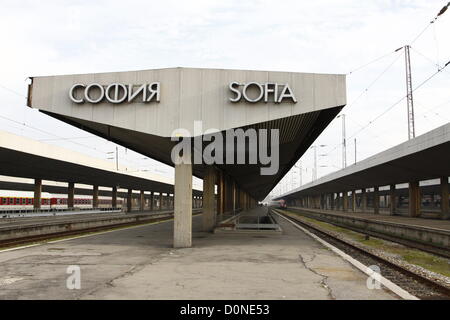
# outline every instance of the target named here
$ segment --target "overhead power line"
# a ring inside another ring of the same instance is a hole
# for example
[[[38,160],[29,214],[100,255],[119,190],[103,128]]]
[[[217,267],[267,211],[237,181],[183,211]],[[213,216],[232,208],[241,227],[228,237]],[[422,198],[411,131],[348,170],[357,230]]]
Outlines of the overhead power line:
[[[426,26],[411,42],[410,44],[412,44],[425,33],[426,30],[434,23],[435,23],[438,18],[446,12],[450,5],[450,2],[449,2],[443,7],[442,7],[438,13]]]
[[[362,65],[353,69],[346,74],[349,75],[350,75],[368,66],[385,58],[391,55],[397,51],[390,51],[389,53],[385,54]]]
[[[406,98],[406,95],[402,97],[394,103],[389,106],[388,108],[368,122],[367,124],[346,139],[350,139],[354,137],[366,129],[376,121],[387,113],[391,110]],[[450,65],[450,59],[444,66],[424,80],[419,85],[412,89],[412,92],[414,92],[420,88],[442,71],[449,65]],[[334,146],[334,148],[327,152],[326,155],[328,155],[339,147],[342,144],[338,144]]]
[[[83,147],[91,149],[97,152],[105,154],[105,152],[101,151],[96,148],[86,145],[73,141],[70,140],[66,138],[61,137],[53,133],[34,127],[23,122],[21,122],[11,119],[7,117],[3,116],[0,115],[0,118],[10,121],[17,124],[21,125],[48,135],[56,137],[59,139],[63,140],[67,140],[72,143]]]

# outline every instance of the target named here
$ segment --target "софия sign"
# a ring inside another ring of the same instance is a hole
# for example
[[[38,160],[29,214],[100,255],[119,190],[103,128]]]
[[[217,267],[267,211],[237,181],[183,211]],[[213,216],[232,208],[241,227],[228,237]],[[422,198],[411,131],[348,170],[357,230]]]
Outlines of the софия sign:
[[[113,83],[105,87],[97,83],[93,83],[88,85],[82,84],[76,84],[71,87],[69,94],[70,99],[75,103],[80,104],[86,102],[95,104],[102,102],[105,98],[109,103],[118,104],[124,102],[131,102],[138,99],[139,102],[147,103],[153,101],[160,102],[160,82],[155,82],[150,84],[144,84],[136,86],[131,84],[126,85],[119,83]],[[95,92],[95,97],[93,93],[93,92]]]

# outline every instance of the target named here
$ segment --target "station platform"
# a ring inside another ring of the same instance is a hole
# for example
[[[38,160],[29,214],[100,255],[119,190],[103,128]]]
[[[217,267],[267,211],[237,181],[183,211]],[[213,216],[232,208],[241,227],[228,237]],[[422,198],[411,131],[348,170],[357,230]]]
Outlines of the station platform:
[[[370,291],[366,286],[367,276],[338,256],[283,219],[276,218],[282,229],[282,233],[273,235],[253,234],[218,234],[201,232],[201,217],[193,216],[193,248],[176,249],[172,248],[173,222],[162,222],[112,231],[67,240],[61,240],[26,248],[0,251],[0,299],[292,299],[398,299],[395,295],[383,289]],[[69,276],[66,272],[69,266],[79,266],[81,271],[81,289],[69,290],[65,284]]]
[[[376,221],[394,223],[403,225],[407,226],[416,227],[427,228],[439,230],[450,231],[450,220],[435,219],[416,217],[411,217],[399,215],[389,215],[385,213],[377,214],[366,212],[353,212],[349,211],[345,212],[341,211],[325,210],[297,207],[290,206],[288,209],[303,210],[314,212],[327,214],[332,215],[350,217],[361,218],[372,221]]]
[[[0,219],[0,230],[7,228],[31,226],[60,223],[74,223],[78,222],[91,221],[99,219],[109,218],[113,219],[128,216],[144,215],[157,214],[172,213],[174,210],[157,210],[155,211],[133,211],[128,213],[122,212],[90,212],[86,212],[74,214],[70,214],[66,213],[62,215],[48,216],[41,216],[30,214],[24,217],[6,218]]]

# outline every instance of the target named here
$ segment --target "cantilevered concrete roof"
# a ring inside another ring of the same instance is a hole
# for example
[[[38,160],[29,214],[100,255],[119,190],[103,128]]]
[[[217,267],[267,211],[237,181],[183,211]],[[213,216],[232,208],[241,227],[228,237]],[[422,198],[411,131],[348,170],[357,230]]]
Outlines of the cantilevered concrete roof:
[[[194,121],[202,121],[203,129],[216,129],[220,131],[237,128],[280,129],[280,169],[274,176],[260,176],[260,165],[218,165],[222,170],[233,178],[241,188],[256,199],[262,200],[307,149],[324,129],[346,104],[346,92],[345,75],[260,71],[212,69],[171,68],[163,69],[123,72],[35,77],[29,90],[28,105],[53,117],[115,142],[133,150],[167,164],[173,165],[170,157],[172,148],[175,143],[169,139],[175,129],[185,128],[194,134]],[[136,101],[114,104],[105,100],[96,104],[87,103],[79,104],[69,99],[70,88],[75,84],[88,84],[97,83],[104,87],[114,83],[137,85],[160,82],[160,101],[147,103]],[[231,82],[246,83],[251,82],[289,84],[298,102],[276,103],[272,101],[252,103],[244,101],[233,103],[228,99],[232,96],[229,86]],[[202,178],[205,166],[201,165],[194,165],[194,175]]]
[[[168,193],[173,193],[173,179],[145,172],[131,172],[125,171],[125,167],[120,166],[118,172],[114,163],[94,158],[63,148],[43,143],[6,132],[0,130],[0,175],[67,182],[112,187]],[[22,190],[27,189],[20,183],[10,181],[3,185]],[[45,191],[54,192],[61,189],[48,187]],[[203,192],[194,190],[194,195],[199,195]]]
[[[413,181],[420,181],[450,176],[450,122],[427,133],[405,142],[357,163],[346,168],[323,177],[313,182],[300,187],[280,196],[274,199],[280,199],[297,198],[307,195],[315,195],[336,192],[340,192],[393,184],[405,183]]]

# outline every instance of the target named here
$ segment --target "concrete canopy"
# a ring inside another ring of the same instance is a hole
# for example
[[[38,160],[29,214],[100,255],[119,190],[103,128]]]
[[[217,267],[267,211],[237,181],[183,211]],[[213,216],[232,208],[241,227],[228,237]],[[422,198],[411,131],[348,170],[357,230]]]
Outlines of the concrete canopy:
[[[116,170],[115,164],[107,161],[94,158],[69,150],[0,131],[0,175],[66,182],[71,182],[90,185],[128,189],[151,191],[167,193],[174,193],[173,181],[168,178],[149,173],[137,172],[127,172],[124,167],[119,167],[120,171]],[[0,182],[4,189],[27,190],[24,184],[9,182]],[[45,191],[57,193],[63,190],[57,187],[44,187]],[[201,191],[193,189],[193,195],[202,195]]]
[[[173,131],[182,127],[194,134],[194,121],[201,121],[203,129],[215,129],[222,132],[234,128],[280,129],[280,166],[276,175],[260,176],[261,164],[251,165],[226,164],[217,166],[234,179],[239,186],[257,200],[262,200],[309,147],[317,137],[346,104],[345,75],[212,69],[170,68],[164,69],[109,73],[34,77],[29,89],[29,106],[60,120],[122,145],[128,148],[172,166],[171,151],[175,143],[170,138]],[[114,104],[105,100],[95,104],[88,103],[78,104],[69,100],[69,90],[76,83],[87,85],[95,82],[104,87],[114,83],[138,85],[155,82],[160,83],[160,102],[145,103],[133,101]],[[288,84],[299,102],[295,103],[287,102],[277,103],[273,101],[252,103],[244,101],[233,103],[229,100],[232,94],[228,88],[230,83],[235,81],[241,83],[257,82],[261,84],[268,83]],[[193,174],[203,178],[205,165],[194,165]]]

